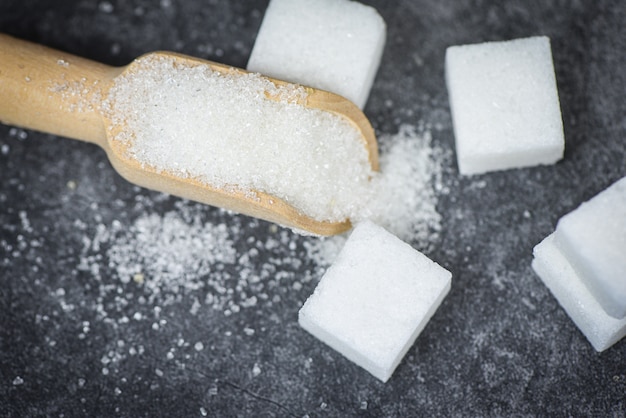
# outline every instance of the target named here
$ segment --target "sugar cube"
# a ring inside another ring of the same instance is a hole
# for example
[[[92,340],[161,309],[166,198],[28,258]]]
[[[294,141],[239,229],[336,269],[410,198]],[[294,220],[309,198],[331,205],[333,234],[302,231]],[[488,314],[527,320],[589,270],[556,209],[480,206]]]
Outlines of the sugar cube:
[[[306,330],[381,380],[387,381],[401,360],[441,303],[451,286],[451,273],[426,257],[381,227],[369,221],[363,221],[356,226],[336,260],[322,278],[314,293],[306,302],[299,313],[299,323]]]
[[[545,37],[531,37],[516,40],[449,47],[446,52],[445,70],[456,143],[457,159],[460,173],[466,175],[477,174],[491,171],[554,163],[562,158],[564,149],[564,139],[562,121],[549,38]]]
[[[583,282],[575,269],[554,242],[554,234],[551,234],[534,248],[534,258],[532,262],[532,267],[573,321],[590,342],[596,351],[602,351],[608,348],[626,335],[626,318],[618,319],[608,315]]]
[[[614,184],[559,220],[554,236],[555,243],[576,271],[580,278],[607,313],[618,319],[626,317],[626,176]]]
[[[361,108],[365,105],[376,73],[380,63],[386,35],[386,24],[374,8],[353,1],[343,0],[271,0],[264,17],[247,66],[248,71],[258,72],[272,77],[329,91],[344,96]]]

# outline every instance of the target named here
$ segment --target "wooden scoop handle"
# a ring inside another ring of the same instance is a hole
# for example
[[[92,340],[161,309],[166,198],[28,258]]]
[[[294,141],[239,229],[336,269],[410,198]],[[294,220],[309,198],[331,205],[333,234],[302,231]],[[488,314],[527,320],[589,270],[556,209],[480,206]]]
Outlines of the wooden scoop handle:
[[[106,143],[105,126],[99,109],[114,76],[119,73],[120,69],[102,64],[9,36],[0,33],[0,122],[53,134],[95,143],[104,147]]]

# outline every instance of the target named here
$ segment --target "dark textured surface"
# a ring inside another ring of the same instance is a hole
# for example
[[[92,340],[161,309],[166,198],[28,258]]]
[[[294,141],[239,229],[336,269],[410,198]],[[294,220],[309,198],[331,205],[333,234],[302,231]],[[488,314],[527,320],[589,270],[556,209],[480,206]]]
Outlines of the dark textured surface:
[[[103,259],[100,283],[80,268],[84,236],[93,237],[99,224],[110,225],[115,218],[125,229],[147,211],[160,215],[173,209],[179,200],[132,187],[111,170],[102,151],[91,145],[0,125],[0,198],[0,416],[195,416],[315,416],[624,416],[626,412],[626,340],[598,355],[530,269],[532,247],[552,231],[558,218],[626,174],[626,7],[623,1],[422,1],[367,1],[377,8],[389,26],[383,61],[365,111],[379,133],[395,133],[401,123],[416,124],[422,120],[442,128],[433,133],[436,145],[452,153],[454,145],[442,68],[446,46],[543,34],[551,37],[566,137],[566,158],[554,166],[507,171],[469,178],[460,177],[453,162],[447,161],[443,179],[450,192],[439,197],[438,210],[443,216],[441,237],[427,254],[453,272],[453,289],[388,383],[382,384],[301,330],[297,324],[297,310],[316,284],[314,279],[297,291],[274,280],[267,290],[273,301],[226,317],[221,310],[189,311],[194,297],[206,297],[207,289],[180,294],[178,299],[164,305],[160,316],[169,322],[155,331],[150,320],[114,326],[98,317],[98,303],[111,314],[153,316],[154,303],[145,303],[140,286],[122,285]],[[244,67],[267,4],[263,1],[81,1],[0,1],[0,31],[113,65],[123,65],[140,54],[159,49],[172,50]],[[250,219],[193,206],[205,222],[224,222],[242,237],[249,235],[267,243],[272,234],[283,234],[278,246],[265,245],[253,267],[266,268],[265,261],[291,254],[305,261],[277,268],[288,282],[307,268],[301,239]],[[103,285],[123,290],[127,303],[122,305]],[[247,240],[235,243],[243,255],[247,250]],[[195,341],[203,341],[204,350],[193,349]],[[129,347],[142,347],[139,353],[129,355]],[[70,180],[78,183],[75,190],[66,186]],[[165,356],[175,346],[175,359]],[[88,255],[107,257],[105,250]],[[280,242],[295,243],[288,251]]]

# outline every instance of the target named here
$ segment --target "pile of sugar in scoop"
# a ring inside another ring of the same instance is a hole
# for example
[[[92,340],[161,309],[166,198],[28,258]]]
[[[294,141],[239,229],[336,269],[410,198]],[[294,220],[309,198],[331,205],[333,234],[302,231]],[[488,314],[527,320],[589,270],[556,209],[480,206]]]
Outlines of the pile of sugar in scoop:
[[[370,200],[369,180],[373,174],[364,142],[356,128],[348,120],[329,112],[306,107],[297,102],[308,97],[305,88],[292,84],[276,85],[267,78],[251,73],[221,73],[204,64],[192,65],[175,58],[150,55],[137,60],[128,72],[116,78],[103,107],[114,126],[123,126],[122,132],[113,139],[127,142],[132,158],[159,171],[166,171],[182,178],[194,178],[221,189],[237,188],[246,192],[262,191],[282,199],[309,216],[320,221],[342,221],[359,217],[360,202]]]

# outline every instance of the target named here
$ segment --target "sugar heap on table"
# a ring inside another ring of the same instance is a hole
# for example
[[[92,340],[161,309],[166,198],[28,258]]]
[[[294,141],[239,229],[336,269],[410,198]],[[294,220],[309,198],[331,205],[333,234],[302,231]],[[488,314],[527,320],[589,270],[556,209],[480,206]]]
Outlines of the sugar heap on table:
[[[382,228],[369,221],[363,221],[356,226],[335,262],[324,275],[312,296],[306,301],[299,314],[299,322],[303,328],[381,380],[386,382],[441,303],[451,287],[451,273]]]
[[[549,39],[545,37],[533,37],[508,41],[449,47],[446,52],[446,78],[456,143],[457,159],[460,173],[468,175],[506,169],[554,163],[562,158],[564,147],[564,136],[555,75]]]
[[[356,2],[345,0],[270,0],[246,69],[280,79],[330,91],[343,96],[362,108],[366,102],[377,70],[379,66],[385,41],[386,25],[375,9]]]
[[[597,351],[603,351],[626,335],[626,177],[625,177],[560,219],[554,232],[535,247],[532,266],[572,319]]]

